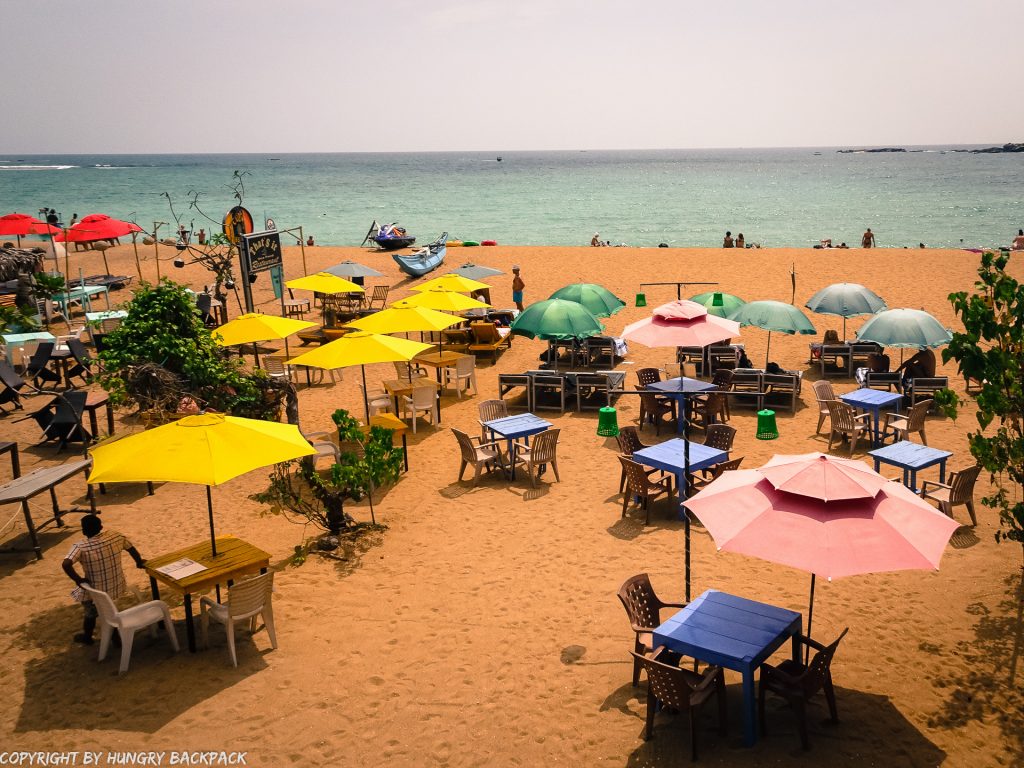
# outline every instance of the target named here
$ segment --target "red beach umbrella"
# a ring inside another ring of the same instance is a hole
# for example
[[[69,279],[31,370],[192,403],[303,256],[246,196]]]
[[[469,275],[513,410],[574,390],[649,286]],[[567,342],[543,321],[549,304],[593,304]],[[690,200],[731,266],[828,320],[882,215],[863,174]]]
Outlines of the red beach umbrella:
[[[83,218],[74,225],[55,237],[56,242],[89,242],[114,239],[136,232],[143,232],[142,228],[133,223],[119,220],[103,214],[92,214]]]
[[[62,232],[59,228],[46,223],[27,214],[11,213],[0,217],[0,236],[16,236],[20,248],[20,240],[22,236],[33,235],[56,235]]]
[[[761,469],[727,471],[683,504],[701,520],[720,550],[735,552],[794,567],[812,573],[808,635],[811,625],[815,579],[819,573],[829,579],[860,574],[916,569],[937,569],[945,547],[959,524],[929,505],[901,483],[886,481],[863,462],[839,459],[819,452],[793,456],[777,456]]]

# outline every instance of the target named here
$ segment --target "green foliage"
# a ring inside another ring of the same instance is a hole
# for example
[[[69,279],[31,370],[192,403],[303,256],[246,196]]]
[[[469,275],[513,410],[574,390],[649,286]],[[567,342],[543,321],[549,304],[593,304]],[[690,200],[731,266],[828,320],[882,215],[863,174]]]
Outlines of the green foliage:
[[[14,306],[16,307],[0,307],[0,333],[8,333],[13,334],[31,332],[37,330],[39,326],[35,311],[28,307]]]
[[[983,253],[974,293],[960,292],[950,294],[949,299],[965,328],[963,333],[957,332],[943,355],[944,361],[956,360],[962,374],[980,383],[980,392],[975,396],[977,408],[976,415],[980,431],[969,434],[970,452],[984,468],[1000,481],[997,489],[982,501],[999,512],[1001,524],[995,540],[1012,540],[1024,544],[1024,431],[1024,286],[1005,272],[1010,253]],[[955,412],[957,399],[943,396],[943,406],[950,412]]]
[[[63,275],[38,272],[34,276],[33,296],[37,299],[51,299],[58,294],[65,290],[66,281]]]
[[[331,416],[339,429],[339,441],[342,445],[355,443],[359,451],[342,451],[337,462],[324,472],[316,471],[314,458],[308,458],[276,465],[267,490],[252,497],[258,502],[270,504],[273,512],[297,515],[335,535],[354,521],[344,511],[345,499],[360,500],[373,488],[377,488],[397,480],[403,463],[403,449],[393,446],[393,431],[379,427],[372,427],[367,436],[362,432],[359,422],[341,408]]]
[[[127,307],[128,315],[117,329],[106,336],[104,350],[99,355],[104,369],[99,379],[115,404],[134,404],[143,409],[153,407],[155,399],[148,390],[143,397],[137,374],[139,369],[157,367],[170,376],[161,380],[174,382],[177,386],[168,386],[168,402],[163,405],[174,410],[178,396],[187,395],[208,407],[235,415],[259,418],[275,418],[280,406],[280,397],[268,396],[267,377],[262,371],[244,373],[240,359],[230,358],[203,324],[192,297],[183,286],[166,279],[157,285],[143,283]]]

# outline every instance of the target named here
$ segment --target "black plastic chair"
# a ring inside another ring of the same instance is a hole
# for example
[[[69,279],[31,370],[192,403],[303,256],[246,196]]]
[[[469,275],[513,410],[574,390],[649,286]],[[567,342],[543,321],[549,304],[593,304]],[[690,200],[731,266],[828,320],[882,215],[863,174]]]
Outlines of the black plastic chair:
[[[47,405],[26,417],[34,419],[43,431],[43,442],[58,441],[58,451],[63,449],[69,442],[91,442],[92,436],[85,425],[83,419],[88,393],[81,391],[69,391],[57,397]]]
[[[93,374],[92,369],[93,361],[81,339],[70,339],[67,343],[68,348],[75,362],[74,366],[68,370],[66,376],[69,381],[73,377],[79,377],[86,385]]]
[[[38,388],[43,388],[47,382],[55,383],[60,381],[60,375],[48,367],[53,357],[55,343],[51,341],[40,342],[26,365],[26,377]]]
[[[15,410],[21,409],[20,396],[20,391],[26,384],[24,380],[19,376],[11,365],[5,360],[0,360],[0,405],[7,403],[13,403]]]

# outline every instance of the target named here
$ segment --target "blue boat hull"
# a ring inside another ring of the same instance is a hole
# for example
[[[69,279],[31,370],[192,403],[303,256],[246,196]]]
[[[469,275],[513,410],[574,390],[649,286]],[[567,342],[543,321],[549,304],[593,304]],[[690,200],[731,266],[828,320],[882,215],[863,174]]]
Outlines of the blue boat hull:
[[[392,257],[402,271],[414,277],[422,276],[432,271],[442,264],[446,255],[446,248],[447,232],[436,241],[427,246],[425,253],[421,252],[409,255],[392,254]]]

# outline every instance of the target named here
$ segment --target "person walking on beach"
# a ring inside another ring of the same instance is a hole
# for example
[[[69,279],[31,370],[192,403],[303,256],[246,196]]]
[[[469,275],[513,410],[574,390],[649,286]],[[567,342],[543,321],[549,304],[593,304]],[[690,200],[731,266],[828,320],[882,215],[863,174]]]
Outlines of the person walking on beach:
[[[81,520],[81,527],[85,538],[75,543],[62,563],[63,570],[77,585],[71,594],[72,598],[82,603],[84,613],[82,633],[74,635],[75,642],[89,645],[93,643],[93,636],[98,616],[97,608],[81,587],[84,582],[95,589],[105,592],[114,600],[127,592],[127,585],[120,557],[122,551],[127,551],[134,561],[137,568],[144,569],[144,560],[132,544],[121,534],[112,530],[104,532],[102,522],[97,515],[87,514]],[[75,568],[75,563],[82,563],[85,576],[80,576]]]
[[[520,274],[520,267],[517,265],[513,265],[512,270],[514,276],[512,284],[512,299],[516,306],[517,310],[523,311],[524,307],[523,302],[523,293],[525,288],[525,284]]]
[[[724,238],[723,243],[723,248],[734,248],[734,243],[733,239],[731,235],[731,231],[727,231]]]
[[[870,228],[867,228],[865,232],[862,237],[862,248],[870,248],[875,247],[875,237]]]
[[[1012,242],[1011,250],[1019,251],[1024,250],[1024,229],[1019,229],[1017,237]]]

